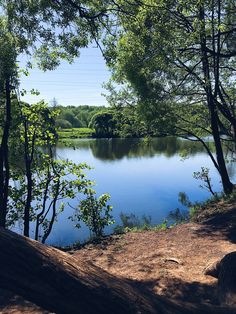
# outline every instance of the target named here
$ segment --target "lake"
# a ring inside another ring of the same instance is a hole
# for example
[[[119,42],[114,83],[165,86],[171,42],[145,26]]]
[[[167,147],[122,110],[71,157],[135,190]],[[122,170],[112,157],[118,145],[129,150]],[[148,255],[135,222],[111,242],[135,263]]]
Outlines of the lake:
[[[206,190],[199,188],[200,182],[193,178],[193,172],[198,171],[203,167],[209,168],[212,182],[213,190],[217,192],[221,191],[220,180],[216,170],[201,144],[194,142],[171,137],[166,138],[153,138],[149,140],[137,139],[81,139],[70,141],[74,145],[70,146],[59,143],[56,149],[56,154],[58,158],[69,159],[76,163],[85,162],[94,169],[87,171],[87,176],[91,179],[96,181],[96,186],[97,196],[108,192],[111,196],[110,204],[114,207],[112,213],[117,225],[121,224],[120,213],[128,214],[133,213],[139,218],[145,215],[151,217],[151,224],[159,224],[168,216],[169,212],[177,208],[182,210],[186,209],[178,200],[178,196],[179,192],[185,192],[189,198],[191,202],[202,201],[210,197],[210,193]],[[75,229],[72,222],[66,218],[71,215],[73,211],[71,208],[67,208],[59,217],[47,242],[56,245],[68,245],[78,241],[83,241],[89,238],[89,230],[84,226],[80,229]],[[231,178],[235,178],[235,169],[234,165],[229,163],[228,166]],[[106,233],[111,233],[115,225],[106,228]],[[75,200],[70,202],[73,207],[77,205]]]

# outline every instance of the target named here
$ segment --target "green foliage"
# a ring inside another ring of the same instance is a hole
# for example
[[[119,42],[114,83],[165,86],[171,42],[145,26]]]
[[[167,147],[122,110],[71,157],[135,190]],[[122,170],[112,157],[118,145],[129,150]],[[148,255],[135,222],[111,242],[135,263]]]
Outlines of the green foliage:
[[[78,57],[80,53],[80,48],[85,47],[92,41],[94,27],[99,32],[100,24],[97,23],[98,17],[101,23],[104,17],[100,15],[91,20],[86,16],[93,16],[98,8],[98,5],[102,6],[101,1],[83,1],[80,3],[74,3],[67,1],[61,5],[61,3],[56,1],[49,1],[23,0],[19,2],[18,0],[2,0],[0,4],[1,13],[6,17],[6,21],[9,23],[8,28],[14,35],[15,42],[17,43],[18,51],[27,53],[29,55],[35,54],[37,63],[43,70],[56,68],[62,59],[72,62],[74,57]]]
[[[193,220],[195,216],[196,216],[199,211],[200,209],[201,211],[201,206],[197,204],[194,205],[189,208],[189,211],[190,219]]]
[[[82,125],[80,125],[80,121],[75,117],[74,113],[73,113],[70,111],[64,111],[64,112],[60,114],[61,119],[68,121],[71,125],[72,126],[76,128],[78,128]]]
[[[167,219],[164,219],[164,220],[161,224],[154,226],[153,230],[159,231],[160,230],[167,230],[168,228],[168,223]]]
[[[1,16],[0,17],[0,43],[1,47],[0,56],[0,86],[1,100],[5,99],[5,90],[4,92],[5,87],[4,84],[6,79],[10,79],[12,84],[17,85],[17,68],[16,63],[17,53],[15,40],[13,35],[9,32],[7,19],[5,17]]]
[[[33,190],[30,212],[30,221],[35,222],[35,228],[34,232],[36,240],[41,240],[44,244],[52,229],[53,225],[60,213],[69,206],[70,200],[78,196],[79,193],[86,194],[87,188],[89,188],[93,183],[85,177],[84,170],[90,168],[85,164],[77,164],[64,160],[53,160],[49,155],[41,153],[37,157],[37,165],[32,172]],[[14,171],[12,178],[14,183],[10,190],[10,209],[8,213],[8,226],[12,225],[24,218],[24,210],[27,198],[27,185],[24,174],[18,171]]]
[[[189,199],[189,198],[185,192],[179,192],[178,196],[178,200],[182,205],[186,207],[190,207],[192,204],[190,200]]]
[[[151,218],[150,216],[142,215],[141,219],[134,214],[126,215],[122,213],[121,213],[120,217],[122,221],[122,225],[119,225],[114,228],[114,233],[121,234],[119,233],[135,232],[139,232],[151,230],[155,231],[166,230],[168,229],[168,221],[165,219],[161,224],[155,225],[151,225]]]
[[[167,135],[166,129],[165,132],[161,131],[161,127],[157,128],[153,123],[154,122],[150,123],[151,120],[146,119],[146,110],[145,106],[142,107],[135,92],[129,85],[125,87],[123,86],[115,87],[111,79],[111,81],[104,85],[108,92],[105,96],[109,104],[112,108],[113,118],[116,122],[115,130],[115,134],[119,137],[127,138],[132,137],[158,136]],[[165,129],[167,126],[165,123]],[[144,105],[143,101],[142,105]]]
[[[142,115],[138,110],[137,106],[131,106],[127,105],[129,106],[117,106],[113,107],[114,118],[112,118],[116,120],[116,130],[115,132],[117,136],[124,138],[136,137],[139,138],[147,136],[153,136],[157,135],[157,134],[152,127],[151,124],[146,122],[142,117]]]
[[[180,192],[179,195],[179,202],[181,202],[184,206],[188,207],[189,212],[188,213],[185,211],[183,212],[178,209],[177,209],[173,212],[171,212],[171,219],[174,219],[176,215],[177,220],[180,220],[180,222],[187,220],[198,221],[199,214],[204,216],[201,216],[206,218],[209,213],[211,214],[218,211],[217,207],[219,206],[217,204],[221,199],[226,200],[231,200],[231,201],[235,199],[235,195],[233,191],[233,193],[229,195],[225,195],[224,193],[214,193],[214,195],[208,199],[204,201],[200,202],[191,202],[185,192]],[[214,210],[211,209],[214,208]]]
[[[55,126],[55,117],[58,116],[58,111],[54,110],[54,111],[49,110],[48,106],[43,100],[38,103],[30,105],[25,103],[21,104],[21,116],[22,120],[18,122],[20,122],[19,128],[20,134],[20,138],[22,142],[27,143],[29,149],[33,149],[35,145],[43,145],[48,144],[52,145],[56,143],[57,137]]]
[[[157,134],[164,135],[174,135],[177,133],[189,136],[189,131],[196,132],[198,136],[205,135],[209,132],[209,117],[206,106],[202,101],[194,102],[192,100],[194,93],[188,98],[188,91],[193,89],[189,84],[190,76],[184,77],[184,66],[178,66],[175,58],[182,58],[177,55],[179,47],[186,46],[186,39],[189,35],[183,36],[179,27],[173,28],[176,21],[171,14],[170,7],[176,10],[180,4],[176,3],[158,1],[153,5],[149,5],[151,1],[144,1],[143,5],[133,7],[131,16],[123,16],[120,21],[122,26],[121,30],[116,38],[116,45],[114,45],[114,39],[106,42],[107,54],[110,56],[109,63],[114,73],[112,78],[122,85],[127,82],[129,92],[134,94],[136,99],[135,103],[139,106],[143,119],[149,121]],[[127,94],[124,93],[124,87],[119,94],[110,88],[111,95],[109,101],[114,102],[112,94],[123,98],[123,103],[125,103]],[[125,1],[120,1],[120,4],[125,6]],[[178,79],[182,82],[178,88]],[[191,59],[195,61],[195,56]]]
[[[17,221],[24,220],[24,233],[26,227],[30,222],[34,222],[35,230],[35,239],[45,242],[49,235],[56,220],[58,215],[65,207],[63,200],[68,199],[74,199],[78,193],[84,194],[87,188],[92,185],[92,181],[86,179],[82,169],[88,169],[88,166],[84,164],[77,165],[69,161],[57,160],[53,154],[53,145],[55,145],[57,140],[57,135],[55,127],[55,118],[58,114],[58,109],[50,110],[43,101],[31,105],[24,103],[19,103],[13,121],[16,130],[11,133],[13,144],[11,154],[16,155],[22,152],[22,160],[12,168],[11,175],[12,184],[9,189],[9,209],[7,217],[7,223],[9,227]]]
[[[80,214],[75,214],[76,219],[85,222],[94,234],[96,236],[101,236],[106,225],[113,223],[110,212],[112,207],[106,204],[109,198],[106,193],[97,199],[94,195],[95,192],[91,189],[93,182],[87,179],[83,171],[90,168],[85,164],[76,164],[67,160],[58,160],[54,154],[53,147],[57,140],[57,135],[55,127],[55,119],[58,115],[58,108],[49,109],[43,101],[37,104],[29,105],[24,103],[18,104],[18,115],[14,116],[14,124],[17,132],[13,132],[16,145],[12,150],[22,151],[24,158],[12,170],[11,176],[12,182],[9,193],[9,210],[7,218],[8,227],[14,225],[16,221],[25,220],[25,212],[27,206],[29,211],[29,222],[33,222],[35,239],[40,240],[44,243],[50,234],[59,214],[70,206],[70,200],[77,198],[80,193],[86,198],[81,202],[80,209]],[[87,136],[93,130],[84,128],[86,129],[65,130],[68,136],[72,134]]]
[[[58,137],[55,124],[55,119],[58,114],[57,110],[50,110],[45,102],[42,101],[38,103],[30,105],[26,103],[20,102],[13,96],[11,105],[12,115],[9,144],[11,164],[13,168],[16,166],[23,171],[25,170],[24,164],[26,155],[29,162],[34,166],[34,154],[37,155],[37,153],[47,146],[55,145]]]
[[[169,216],[170,216],[171,219],[181,222],[185,220],[192,219],[192,218],[195,214],[197,210],[201,205],[202,204],[198,202],[192,203],[189,199],[188,195],[184,192],[179,192],[178,199],[179,202],[184,206],[188,208],[189,212],[190,213],[186,214],[185,211],[183,215],[178,208],[174,211],[170,212]]]
[[[103,111],[105,107],[99,106],[65,106],[67,107],[57,105],[56,107],[60,112],[56,120],[56,124],[59,128],[63,129],[72,128],[88,128],[90,122],[92,117],[93,116],[97,113]]]
[[[64,119],[60,118],[61,119],[57,119],[56,122],[56,126],[60,129],[70,129],[72,128],[72,124],[68,121]]]
[[[234,81],[236,62],[235,45],[232,46],[230,38],[236,38],[236,22],[235,17],[236,9],[235,2],[231,0],[215,1],[161,1],[145,0],[140,3],[119,0],[118,4],[127,14],[116,14],[113,32],[109,31],[105,43],[107,60],[112,72],[112,79],[122,86],[128,86],[137,99],[137,103],[145,117],[160,134],[178,135],[187,138],[192,137],[202,143],[209,155],[221,177],[224,191],[231,194],[233,185],[230,181],[226,167],[223,153],[220,132],[228,135],[235,143],[236,125],[235,113],[236,91]],[[212,134],[217,152],[215,157],[202,137]],[[117,32],[115,26],[119,25]]]
[[[187,222],[189,219],[189,212],[187,211],[183,211],[178,208],[174,209],[176,210],[171,211],[168,215],[167,219],[169,220],[167,221],[173,221],[175,225],[176,224],[179,224]]]
[[[95,132],[95,130],[90,128],[67,128],[69,129],[65,129],[62,131],[58,131],[59,139],[63,139],[84,138],[89,138],[94,136]]]
[[[151,217],[149,216],[144,215],[140,218],[136,216],[136,215],[132,213],[128,215],[123,213],[120,214],[120,218],[123,225],[119,225],[114,228],[114,232],[117,233],[138,232],[149,230],[159,231],[160,230],[166,230],[168,227],[168,222],[169,221],[165,220],[160,224],[152,226],[151,223]]]
[[[91,119],[89,126],[90,128],[94,128],[96,132],[96,136],[99,137],[114,137],[115,133],[116,125],[116,121],[114,118],[113,112],[111,111],[103,111],[95,114]]]
[[[194,172],[193,177],[197,180],[201,180],[204,184],[199,186],[202,188],[205,188],[213,195],[217,194],[212,190],[211,178],[209,176],[209,169],[204,167],[201,167],[201,171]]]
[[[111,214],[112,206],[106,204],[110,198],[109,194],[104,194],[97,198],[96,198],[94,190],[88,189],[86,198],[80,202],[79,209],[72,218],[75,221],[83,221],[89,228],[95,238],[100,238],[103,234],[105,227],[114,223]],[[80,228],[80,223],[76,223],[76,227]]]

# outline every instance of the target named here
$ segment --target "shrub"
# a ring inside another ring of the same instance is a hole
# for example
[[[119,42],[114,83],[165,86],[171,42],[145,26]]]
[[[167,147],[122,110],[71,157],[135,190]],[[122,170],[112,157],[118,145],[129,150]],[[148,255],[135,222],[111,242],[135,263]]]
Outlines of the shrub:
[[[105,227],[114,223],[114,221],[111,215],[112,206],[106,204],[110,197],[108,194],[104,194],[97,198],[96,198],[94,190],[88,190],[88,197],[80,202],[79,211],[75,215],[73,219],[77,219],[78,221],[82,221],[87,225],[95,238],[100,238],[103,234]],[[80,227],[79,222],[75,226]]]

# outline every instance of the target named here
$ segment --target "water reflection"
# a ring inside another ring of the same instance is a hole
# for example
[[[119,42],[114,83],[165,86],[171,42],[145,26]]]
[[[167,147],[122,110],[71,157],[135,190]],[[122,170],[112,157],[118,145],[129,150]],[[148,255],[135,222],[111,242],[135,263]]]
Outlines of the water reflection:
[[[174,137],[169,137],[165,138],[152,138],[147,140],[143,139],[96,139],[74,140],[69,143],[76,148],[91,150],[94,157],[100,160],[105,161],[109,161],[120,160],[124,158],[152,157],[161,154],[167,157],[171,157],[178,153],[179,154],[187,155],[193,156],[201,152],[205,152],[205,151],[201,143],[184,140]],[[65,145],[63,143],[59,143],[57,148],[61,148]],[[211,141],[208,145],[212,146]]]
[[[110,203],[113,207],[113,216],[117,224],[106,228],[106,233],[112,232],[115,226],[122,224],[120,213],[130,216],[133,214],[140,219],[144,216],[151,217],[151,224],[159,224],[163,222],[170,212],[175,213],[176,207],[182,211],[186,209],[179,200],[179,191],[186,192],[191,202],[202,201],[210,197],[209,192],[199,188],[200,182],[193,178],[193,172],[198,171],[203,167],[209,168],[214,192],[222,191],[219,176],[209,157],[200,143],[169,137],[167,138],[153,138],[149,140],[137,139],[83,139],[67,141],[67,146],[63,143],[58,143],[55,154],[58,158],[69,159],[76,163],[87,162],[92,168],[87,174],[89,179],[97,181],[95,188],[98,195],[108,192],[111,196]],[[73,214],[73,208],[78,207],[78,200],[70,200],[71,207],[67,206],[64,212],[60,214],[48,242],[58,245],[66,245],[78,241],[86,240],[89,236],[89,231],[83,226],[80,230],[75,229],[73,223],[67,218]],[[227,163],[231,178],[235,183],[235,167],[233,163]],[[188,158],[184,159],[179,156],[188,154]],[[213,143],[209,141],[208,145],[213,149]],[[177,211],[177,218],[180,219]]]

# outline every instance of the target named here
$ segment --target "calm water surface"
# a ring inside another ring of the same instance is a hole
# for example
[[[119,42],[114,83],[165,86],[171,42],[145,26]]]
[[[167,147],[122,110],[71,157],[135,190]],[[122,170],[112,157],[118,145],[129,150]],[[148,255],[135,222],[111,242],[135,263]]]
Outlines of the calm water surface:
[[[221,186],[219,182],[219,177],[208,156],[200,144],[175,138],[152,139],[148,142],[138,139],[89,139],[73,140],[73,147],[69,147],[62,144],[57,145],[56,153],[59,158],[69,159],[76,163],[85,162],[94,168],[86,173],[89,178],[96,181],[96,186],[97,196],[108,192],[111,196],[110,204],[113,206],[113,216],[117,224],[121,224],[120,217],[121,212],[127,214],[132,213],[139,217],[146,215],[151,217],[151,223],[156,224],[161,223],[167,216],[169,212],[177,208],[184,209],[184,206],[179,203],[178,198],[179,192],[185,192],[191,201],[201,201],[207,199],[210,195],[207,191],[200,188],[200,182],[193,178],[193,171],[199,171],[202,166],[210,168],[210,178],[211,176],[214,191],[221,191]],[[72,214],[73,210],[69,208],[59,216],[58,221],[55,225],[48,242],[52,244],[61,245],[67,245],[77,241],[85,241],[89,236],[89,231],[84,226],[80,229],[75,229],[72,222],[66,218]],[[233,164],[228,164],[231,177],[235,177],[235,171]],[[107,233],[112,232],[113,226],[106,229]],[[180,157],[187,152],[189,153],[188,158]],[[76,206],[76,201],[70,201],[71,205]]]

